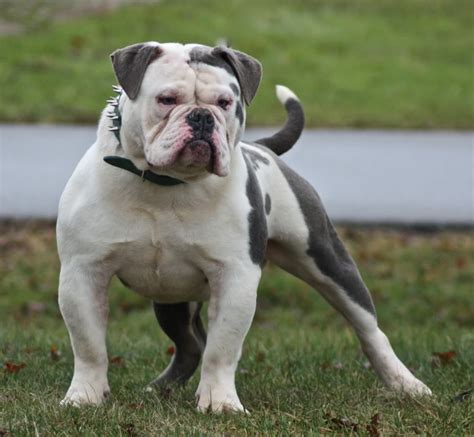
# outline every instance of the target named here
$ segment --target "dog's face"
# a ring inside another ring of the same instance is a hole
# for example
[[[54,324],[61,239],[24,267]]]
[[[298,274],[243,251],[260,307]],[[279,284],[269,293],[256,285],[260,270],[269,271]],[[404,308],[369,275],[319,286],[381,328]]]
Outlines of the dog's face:
[[[258,61],[243,53],[224,47],[211,48],[206,46],[173,44],[143,43],[117,50],[111,56],[117,79],[128,97],[121,108],[122,114],[122,146],[139,168],[155,170],[159,173],[186,179],[205,174],[213,173],[219,176],[226,176],[229,171],[232,148],[240,141],[245,121],[245,104],[249,104],[256,92],[261,78],[261,67]]]

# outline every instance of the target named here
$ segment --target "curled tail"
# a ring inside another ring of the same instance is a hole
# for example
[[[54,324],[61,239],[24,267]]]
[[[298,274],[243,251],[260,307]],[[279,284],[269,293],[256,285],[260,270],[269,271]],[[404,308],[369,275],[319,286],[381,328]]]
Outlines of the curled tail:
[[[279,100],[284,105],[287,112],[287,119],[285,124],[280,130],[270,137],[260,139],[254,142],[266,146],[278,155],[281,155],[291,149],[291,148],[299,138],[303,130],[305,121],[303,108],[297,96],[288,88],[281,85],[276,85],[276,93]]]

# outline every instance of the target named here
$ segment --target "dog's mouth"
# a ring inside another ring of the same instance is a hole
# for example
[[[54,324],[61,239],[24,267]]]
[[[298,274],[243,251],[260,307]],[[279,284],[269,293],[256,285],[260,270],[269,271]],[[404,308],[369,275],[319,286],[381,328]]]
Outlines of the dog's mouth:
[[[215,144],[211,141],[200,139],[193,139],[188,141],[178,154],[177,158],[177,162],[185,167],[199,169],[205,169],[211,173],[215,173],[217,164],[216,159],[217,153]]]
[[[218,147],[212,138],[190,138],[185,142],[183,146],[174,148],[168,156],[160,162],[156,162],[146,159],[151,170],[158,173],[163,172],[175,171],[182,172],[186,174],[194,174],[206,172],[220,176],[226,176],[227,172],[222,167],[222,154]]]

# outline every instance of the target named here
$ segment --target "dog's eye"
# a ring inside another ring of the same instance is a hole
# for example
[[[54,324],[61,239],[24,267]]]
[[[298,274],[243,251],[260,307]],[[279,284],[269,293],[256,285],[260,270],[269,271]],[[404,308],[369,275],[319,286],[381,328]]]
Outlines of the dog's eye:
[[[229,99],[222,98],[218,100],[217,105],[223,109],[226,110],[230,106],[231,102],[231,100]]]
[[[172,105],[176,105],[177,101],[177,98],[175,97],[161,96],[157,98],[158,103],[169,106]]]

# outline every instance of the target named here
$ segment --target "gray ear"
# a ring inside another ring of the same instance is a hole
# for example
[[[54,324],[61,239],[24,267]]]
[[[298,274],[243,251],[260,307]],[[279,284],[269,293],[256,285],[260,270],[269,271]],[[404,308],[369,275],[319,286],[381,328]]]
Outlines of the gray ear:
[[[137,97],[146,70],[149,64],[161,54],[162,50],[158,45],[152,45],[148,43],[140,43],[116,50],[110,55],[112,62],[115,74],[120,85],[131,100],[133,100]]]
[[[229,64],[237,78],[241,87],[243,96],[246,104],[249,105],[253,99],[256,93],[260,83],[262,75],[262,67],[259,61],[252,57],[244,53],[227,47],[220,46],[212,49],[212,54],[222,58]]]

